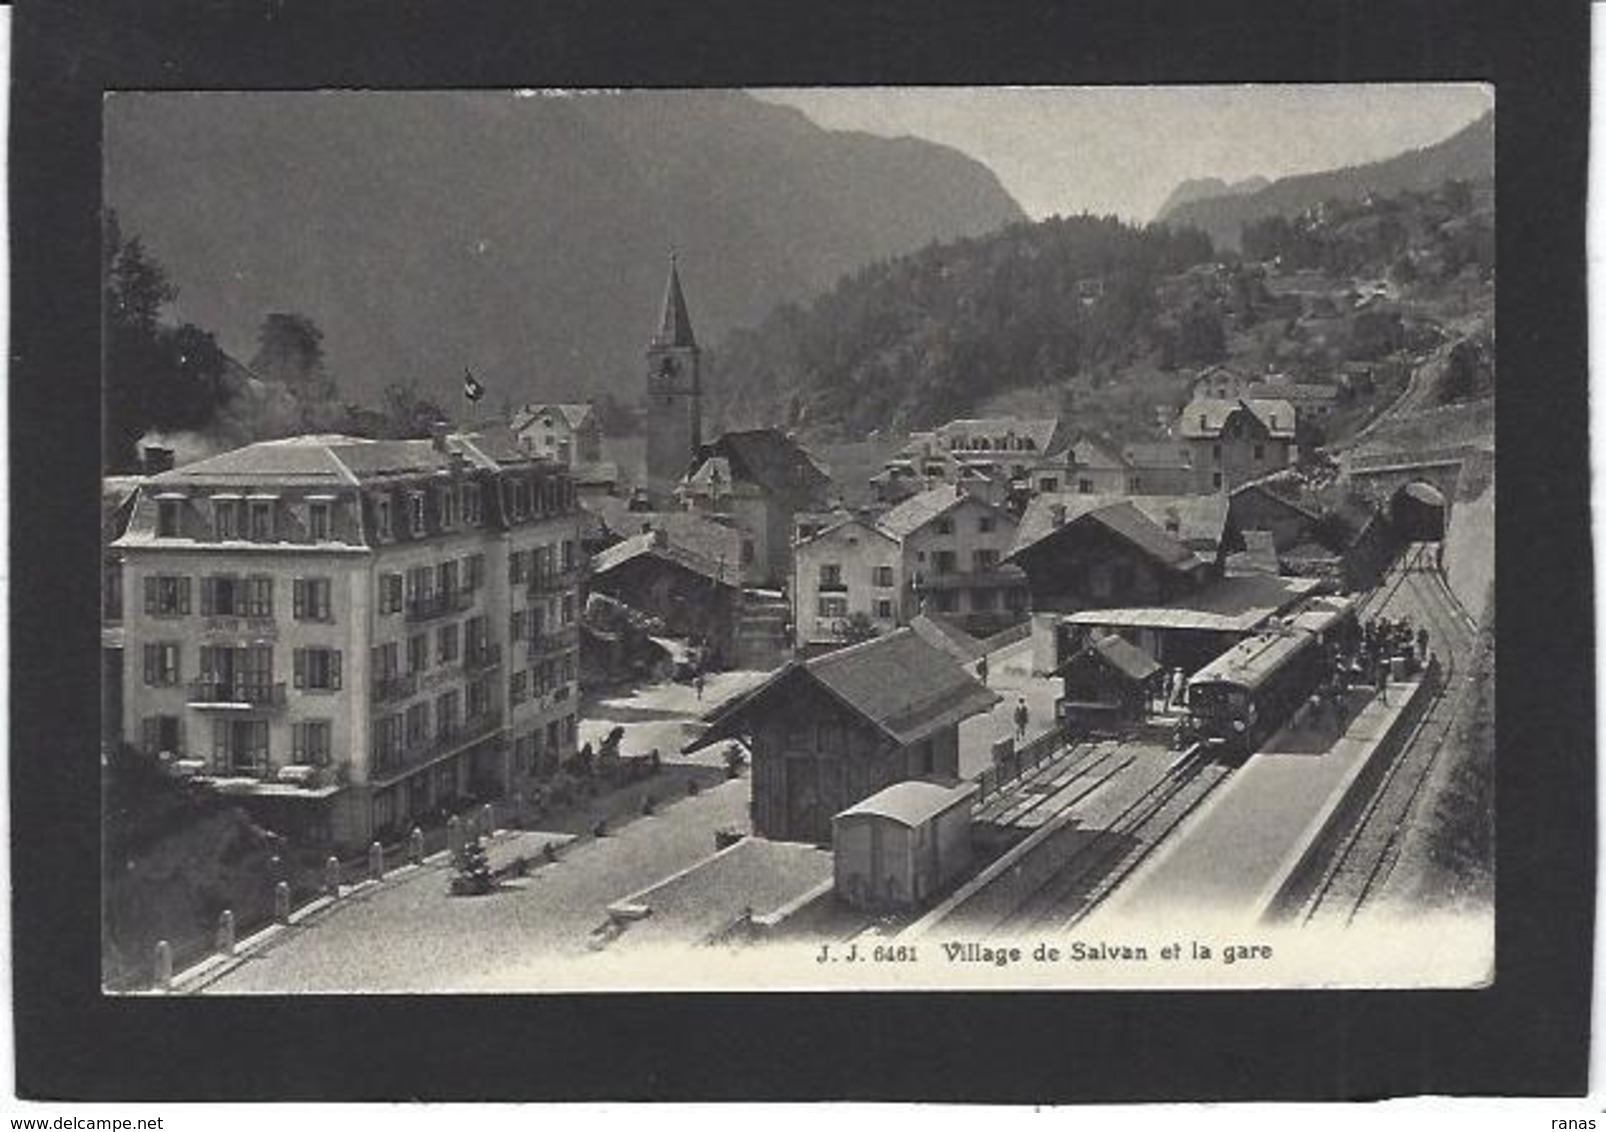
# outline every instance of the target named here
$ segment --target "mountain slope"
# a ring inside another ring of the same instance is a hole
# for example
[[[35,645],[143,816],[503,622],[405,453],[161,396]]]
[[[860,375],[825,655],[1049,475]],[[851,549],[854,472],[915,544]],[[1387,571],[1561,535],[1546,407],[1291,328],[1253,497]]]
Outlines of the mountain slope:
[[[1192,225],[1204,231],[1220,246],[1237,247],[1244,223],[1270,215],[1293,216],[1314,205],[1329,199],[1356,200],[1370,193],[1391,194],[1404,190],[1430,191],[1447,180],[1488,181],[1494,173],[1494,120],[1492,110],[1442,142],[1375,163],[1280,179],[1254,193],[1188,201],[1172,209],[1163,219],[1176,226]]]
[[[1018,220],[1024,214],[985,166],[941,145],[821,130],[794,109],[768,105],[739,92],[692,91],[521,97],[508,92],[167,94],[112,96],[106,108],[106,198],[180,286],[177,316],[214,330],[230,352],[250,357],[260,319],[271,311],[305,312],[323,329],[328,367],[347,397],[371,401],[392,381],[413,379],[444,399],[454,399],[465,365],[489,385],[491,400],[637,393],[643,347],[658,311],[668,250],[676,245],[698,334],[710,342],[730,326],[757,321],[777,302],[802,298],[873,259]]]
[[[1210,177],[1184,180],[1170,193],[1155,215],[1157,221],[1166,221],[1174,211],[1185,204],[1200,200],[1228,197],[1244,196],[1260,191],[1272,183],[1262,176],[1256,175],[1230,184],[1220,178]]]

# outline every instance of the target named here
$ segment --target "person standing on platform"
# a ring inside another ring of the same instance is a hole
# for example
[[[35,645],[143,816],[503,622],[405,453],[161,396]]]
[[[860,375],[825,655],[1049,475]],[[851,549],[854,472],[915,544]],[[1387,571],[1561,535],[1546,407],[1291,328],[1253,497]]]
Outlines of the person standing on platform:
[[[989,667],[987,655],[983,654],[976,662],[975,670],[978,679],[985,687],[988,682]]]
[[[1029,720],[1029,709],[1023,696],[1018,698],[1018,700],[1014,713],[1014,720],[1016,731],[1016,738],[1018,742],[1024,740]]]

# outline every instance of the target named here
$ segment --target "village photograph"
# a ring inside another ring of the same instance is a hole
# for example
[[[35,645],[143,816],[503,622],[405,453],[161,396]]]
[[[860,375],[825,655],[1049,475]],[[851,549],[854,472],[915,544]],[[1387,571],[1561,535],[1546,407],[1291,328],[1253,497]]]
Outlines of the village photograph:
[[[116,995],[874,989],[1478,987],[1495,981],[1495,91],[1485,84],[625,90],[118,92],[104,99],[101,988]]]

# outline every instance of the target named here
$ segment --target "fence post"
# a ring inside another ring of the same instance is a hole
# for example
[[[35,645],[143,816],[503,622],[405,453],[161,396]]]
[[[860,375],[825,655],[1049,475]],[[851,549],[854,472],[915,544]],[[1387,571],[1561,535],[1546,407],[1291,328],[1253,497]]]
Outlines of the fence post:
[[[220,915],[217,932],[217,952],[226,956],[234,954],[236,940],[234,916],[232,910],[225,909]]]
[[[409,859],[414,864],[421,864],[424,858],[424,836],[421,828],[414,826],[409,837]]]
[[[384,854],[382,844],[376,839],[370,844],[368,856],[368,866],[370,879],[377,881],[384,877]]]
[[[464,850],[465,838],[462,820],[456,815],[452,815],[446,823],[448,849],[451,857],[454,861],[461,857]]]
[[[289,884],[284,881],[278,881],[275,886],[274,893],[275,919],[282,924],[288,924],[290,919],[291,892]]]
[[[338,899],[340,895],[340,885],[341,873],[339,860],[331,855],[326,861],[325,867],[324,890],[327,895]]]
[[[171,947],[167,940],[161,939],[155,943],[155,972],[156,986],[165,991],[171,989],[173,973],[172,967],[173,963]]]

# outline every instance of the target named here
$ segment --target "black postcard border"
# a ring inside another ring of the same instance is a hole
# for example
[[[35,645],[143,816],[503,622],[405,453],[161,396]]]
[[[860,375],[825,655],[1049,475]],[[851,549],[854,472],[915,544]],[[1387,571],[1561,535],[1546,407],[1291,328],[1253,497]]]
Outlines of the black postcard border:
[[[1423,1093],[1565,1095],[1586,1091],[1594,885],[1594,701],[1583,256],[1589,15],[1584,3],[1475,4],[1442,0],[1120,3],[701,0],[501,2],[402,0],[102,3],[24,0],[15,7],[10,185],[13,265],[11,419],[11,787],[15,1065],[20,1096],[69,1099],[523,1099],[1083,1101],[1372,1098]],[[610,86],[1481,80],[1497,84],[1501,356],[1498,977],[1492,989],[1470,992],[1319,992],[691,995],[199,999],[104,999],[98,994],[97,595],[99,107],[104,88]]]

